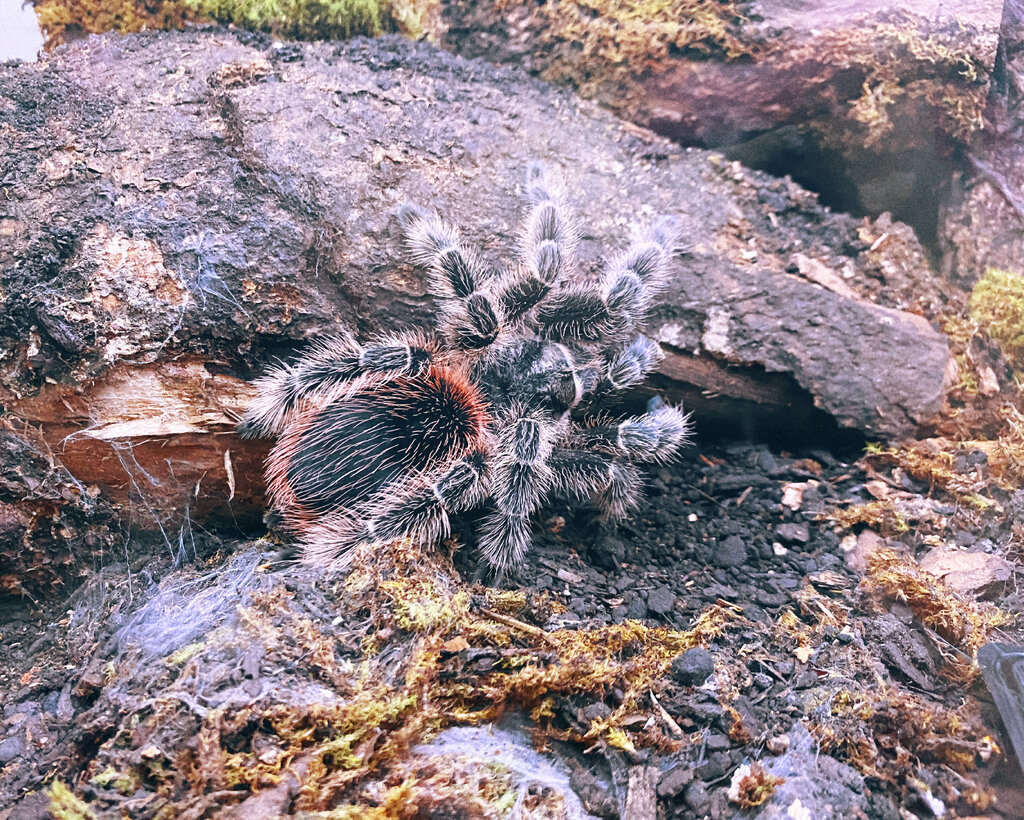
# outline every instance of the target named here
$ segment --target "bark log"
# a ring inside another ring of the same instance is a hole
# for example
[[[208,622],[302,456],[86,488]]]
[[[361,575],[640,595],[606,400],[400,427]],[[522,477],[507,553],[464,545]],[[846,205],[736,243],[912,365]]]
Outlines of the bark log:
[[[435,311],[422,274],[404,259],[394,210],[407,200],[439,208],[492,261],[515,254],[520,181],[527,162],[540,158],[562,172],[585,235],[579,251],[584,276],[599,276],[604,255],[628,243],[629,224],[662,213],[680,213],[691,250],[674,265],[672,293],[656,309],[651,329],[669,351],[657,386],[670,397],[699,397],[698,430],[717,412],[735,420],[734,403],[755,408],[754,420],[795,429],[824,411],[842,424],[882,438],[909,434],[940,409],[951,362],[944,337],[901,308],[911,306],[910,291],[931,280],[920,247],[905,226],[831,213],[797,185],[743,169],[714,154],[684,150],[518,70],[497,68],[398,39],[278,47],[256,38],[216,30],[89,39],[56,52],[38,65],[0,68],[3,192],[0,216],[0,317],[2,400],[9,425],[24,446],[47,455],[77,499],[97,497],[111,515],[163,533],[173,549],[185,510],[193,521],[259,516],[264,443],[242,442],[231,430],[252,389],[245,384],[276,356],[288,356],[304,342],[345,327],[362,337],[403,326],[430,327]],[[0,498],[19,520],[38,495],[14,480]],[[4,559],[13,567],[20,536],[5,542]],[[5,455],[10,474],[18,473],[17,456]]]
[[[545,79],[570,85],[633,121],[686,145],[717,148],[749,165],[792,177],[821,192],[826,203],[856,213],[890,213],[913,224],[924,242],[935,242],[938,205],[949,193],[949,180],[961,167],[956,148],[972,142],[980,130],[995,59],[1002,1],[990,0],[955,7],[932,0],[893,0],[809,2],[766,0],[743,12],[729,2],[699,4],[681,0],[666,5],[663,18],[651,20],[628,4],[580,2],[511,5],[498,0],[445,0],[435,39],[457,53],[502,64],[518,64]]]

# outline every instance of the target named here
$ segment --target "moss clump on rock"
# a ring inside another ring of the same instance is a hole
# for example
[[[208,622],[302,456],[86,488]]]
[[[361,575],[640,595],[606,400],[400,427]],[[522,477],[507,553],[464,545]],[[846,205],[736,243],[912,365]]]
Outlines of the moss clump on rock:
[[[55,780],[49,788],[50,800],[49,811],[56,820],[96,820],[96,815],[82,799],[78,797],[59,780]]]
[[[534,13],[538,22],[539,51],[558,56],[540,73],[549,81],[573,84],[586,97],[594,96],[608,83],[614,84],[640,74],[674,54],[687,52],[730,59],[751,53],[752,46],[740,34],[745,18],[731,0],[563,0],[537,6]],[[500,15],[519,5],[511,0],[495,0],[495,12]]]
[[[183,0],[187,6],[203,16],[227,24],[233,24],[248,30],[271,32],[279,36],[297,39],[343,39],[356,35],[379,35],[385,30],[385,6],[378,0]]]
[[[180,0],[43,0],[37,1],[35,7],[40,27],[46,39],[45,45],[47,49],[74,39],[79,35],[112,31],[127,33],[151,29],[168,30],[182,28],[187,22],[201,20],[201,15],[189,4]]]
[[[736,28],[742,16],[733,3],[714,0],[564,0],[546,7],[553,26],[553,35],[581,44],[583,54],[616,64],[630,64],[635,71],[637,64],[662,59],[674,50],[683,51],[690,49],[705,53],[719,52],[732,58],[749,52],[749,46],[738,38]]]
[[[190,22],[213,21],[293,39],[343,39],[358,35],[378,35],[388,31],[399,31],[418,38],[428,27],[428,19],[434,12],[434,0],[36,0],[36,12],[49,49],[79,35],[112,31],[127,33],[149,29],[162,30],[180,29]]]
[[[866,128],[865,147],[871,147],[893,130],[892,113],[898,106],[921,101],[935,111],[944,131],[958,139],[965,140],[981,126],[987,88],[985,72],[978,58],[964,43],[971,43],[968,31],[957,28],[943,28],[925,19],[904,13],[878,23],[873,30],[836,34],[835,52],[845,66],[865,71],[861,95],[849,105],[851,118]]]
[[[989,269],[972,291],[969,302],[969,312],[971,317],[987,335],[1000,343],[1004,352],[1016,371],[1024,373],[1024,277],[1018,273],[994,269]]]

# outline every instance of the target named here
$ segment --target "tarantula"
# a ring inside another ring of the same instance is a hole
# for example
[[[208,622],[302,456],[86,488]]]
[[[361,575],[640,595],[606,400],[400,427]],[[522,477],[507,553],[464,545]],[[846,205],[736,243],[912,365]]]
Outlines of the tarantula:
[[[239,426],[243,435],[279,437],[266,462],[270,501],[311,560],[331,560],[361,541],[384,542],[406,536],[421,543],[437,542],[449,533],[449,516],[487,504],[478,539],[483,558],[498,575],[521,562],[531,540],[531,517],[552,494],[595,502],[606,519],[619,519],[638,504],[641,481],[636,464],[669,460],[688,436],[689,418],[676,408],[665,406],[613,424],[584,412],[609,393],[639,383],[663,355],[656,343],[638,333],[653,298],[665,288],[668,262],[678,240],[678,222],[663,218],[625,252],[610,262],[601,284],[567,280],[579,234],[565,212],[564,192],[538,162],[529,167],[525,188],[529,210],[522,228],[521,259],[505,273],[488,272],[463,244],[456,229],[412,204],[397,212],[413,262],[429,269],[429,283],[441,310],[437,332],[387,336],[362,346],[348,333],[322,341],[294,363],[279,366],[257,382],[258,394]]]

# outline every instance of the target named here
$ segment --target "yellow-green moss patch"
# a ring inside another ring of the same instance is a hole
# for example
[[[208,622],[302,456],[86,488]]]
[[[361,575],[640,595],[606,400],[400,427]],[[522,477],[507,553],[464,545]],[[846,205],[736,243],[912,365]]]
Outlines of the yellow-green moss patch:
[[[112,31],[127,33],[145,30],[175,30],[191,22],[214,21],[253,31],[264,31],[283,38],[315,40],[347,38],[358,35],[374,36],[389,31],[403,32],[414,38],[421,37],[431,29],[431,21],[438,13],[436,0],[36,0],[35,8],[48,48],[64,43],[78,32],[97,33]]]
[[[1004,352],[1017,371],[1024,372],[1024,276],[1015,272],[989,269],[984,276],[974,287],[969,300],[969,315],[984,332],[1000,343]]]
[[[53,782],[50,787],[50,812],[56,820],[96,820],[96,815],[85,802],[70,791],[60,780]]]
[[[279,36],[297,39],[343,39],[359,34],[372,36],[382,33],[385,27],[385,6],[378,0],[184,0],[187,6],[201,16],[227,24],[233,24],[248,30],[271,32]]]

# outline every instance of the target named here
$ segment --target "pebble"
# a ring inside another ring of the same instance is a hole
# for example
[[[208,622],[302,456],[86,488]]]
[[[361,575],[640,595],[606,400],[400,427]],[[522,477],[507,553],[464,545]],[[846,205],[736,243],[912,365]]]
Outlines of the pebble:
[[[692,769],[685,765],[679,765],[664,774],[661,778],[657,787],[657,793],[661,798],[674,797],[680,793],[685,787],[693,781],[694,773]]]
[[[954,542],[958,547],[966,547],[975,543],[976,539],[973,533],[963,529],[955,531]]]
[[[626,603],[627,617],[634,620],[641,620],[647,615],[647,604],[638,595]]]
[[[714,671],[714,658],[708,650],[697,647],[687,650],[673,660],[671,665],[670,672],[674,680],[678,683],[685,686],[701,686]]]
[[[757,623],[767,624],[771,620],[771,616],[759,605],[752,603],[741,604],[743,614],[747,619]]]
[[[988,455],[982,450],[973,450],[967,457],[968,466],[976,466],[988,463]]]
[[[696,776],[702,780],[707,781],[715,781],[720,779],[727,773],[731,766],[731,759],[728,753],[723,751],[718,751],[709,755],[708,759],[701,765],[695,769]]]
[[[781,472],[778,461],[771,452],[767,450],[763,450],[757,457],[757,465],[760,470],[769,475],[777,475]]]
[[[699,814],[703,814],[711,805],[710,795],[706,786],[701,781],[697,780],[690,783],[686,788],[684,794],[684,801],[690,809]]]
[[[699,722],[710,725],[720,723],[725,716],[725,712],[722,706],[712,696],[709,700],[690,704],[690,710],[693,715]]]
[[[808,525],[804,523],[798,523],[793,522],[780,524],[775,529],[775,533],[780,540],[785,543],[796,544],[806,544],[810,539],[810,534]]]
[[[582,710],[582,714],[585,719],[592,722],[596,720],[600,720],[608,717],[612,714],[612,710],[607,704],[602,701],[597,701],[588,705]]]
[[[587,553],[587,557],[594,566],[602,570],[611,571],[617,570],[625,557],[626,549],[624,542],[620,539],[610,536],[604,536],[591,546]]]
[[[707,737],[706,747],[709,752],[716,752],[725,751],[731,748],[732,744],[727,735],[718,733],[712,733]]]
[[[785,592],[779,592],[773,593],[763,590],[759,590],[756,594],[755,600],[762,606],[768,608],[776,608],[784,605],[788,603],[790,599],[790,595]]]
[[[795,662],[790,660],[785,660],[777,663],[775,667],[779,675],[784,678],[789,677],[795,670]]]
[[[810,485],[805,487],[802,497],[803,509],[809,509],[821,508],[821,503],[824,499],[822,490],[828,492],[831,488],[824,484],[819,486]]]
[[[42,699],[42,710],[51,714],[56,714],[60,696],[60,690],[52,690]]]
[[[817,673],[813,670],[807,670],[799,675],[793,685],[795,689],[809,689],[815,687],[818,683],[819,679]]]
[[[731,578],[727,570],[722,568],[714,568],[710,573],[712,577],[718,584],[726,585],[730,582]]]
[[[713,560],[716,565],[722,567],[732,567],[739,566],[745,563],[747,559],[747,548],[743,538],[736,535],[731,535],[718,543],[713,556]]]
[[[19,734],[0,741],[0,765],[5,765],[16,758],[22,756],[26,750],[26,742],[24,737]]]
[[[650,592],[647,599],[647,608],[652,614],[661,616],[666,615],[673,609],[676,601],[676,596],[668,586],[659,586]]]
[[[718,598],[722,598],[726,600],[734,600],[739,597],[739,593],[735,588],[723,584],[711,583],[706,586],[703,594],[704,600],[714,601]]]
[[[570,610],[581,617],[586,617],[596,611],[596,607],[595,602],[582,596],[575,596],[569,603]]]

